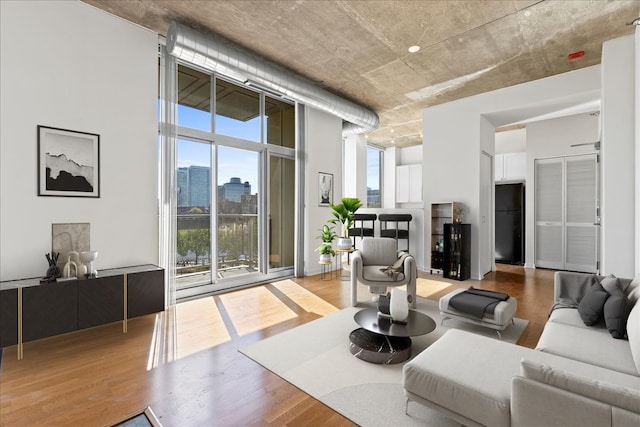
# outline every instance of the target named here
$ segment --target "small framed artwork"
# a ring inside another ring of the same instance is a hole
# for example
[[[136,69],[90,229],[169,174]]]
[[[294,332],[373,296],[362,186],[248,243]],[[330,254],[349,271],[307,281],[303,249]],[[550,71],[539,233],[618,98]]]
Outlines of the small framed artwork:
[[[52,226],[52,252],[56,252],[60,254],[58,261],[58,266],[61,272],[69,259],[71,251],[81,252],[90,250],[90,223],[54,223]]]
[[[321,172],[319,172],[318,191],[319,189],[319,206],[328,206],[333,203],[333,174]]]
[[[38,125],[38,196],[92,197],[96,198],[100,197],[99,176],[100,176],[99,149],[100,136],[96,134],[56,128]]]

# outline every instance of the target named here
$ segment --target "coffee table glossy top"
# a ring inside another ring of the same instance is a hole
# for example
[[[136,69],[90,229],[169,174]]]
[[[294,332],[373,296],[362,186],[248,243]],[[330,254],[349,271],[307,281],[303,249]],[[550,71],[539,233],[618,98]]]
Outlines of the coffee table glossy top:
[[[354,315],[354,319],[359,326],[371,332],[387,336],[402,337],[408,337],[422,335],[432,332],[436,328],[436,324],[434,320],[428,316],[420,312],[413,310],[409,310],[409,315],[407,320],[407,324],[392,323],[390,319],[382,317],[378,317],[378,309],[365,309],[358,312]]]

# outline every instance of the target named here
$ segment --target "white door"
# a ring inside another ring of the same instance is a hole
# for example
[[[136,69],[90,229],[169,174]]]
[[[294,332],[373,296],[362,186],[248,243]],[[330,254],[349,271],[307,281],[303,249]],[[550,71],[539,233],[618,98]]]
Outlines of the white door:
[[[595,273],[598,268],[598,180],[598,159],[596,154],[590,155],[539,160],[535,160],[535,265],[541,267]]]
[[[563,158],[554,159],[536,160],[534,169],[535,179],[535,265],[539,267],[559,269],[564,269],[563,256],[564,251],[563,244],[563,201],[564,197],[563,184]]]
[[[487,153],[483,152],[481,157],[480,204],[480,225],[479,229],[480,239],[480,274],[483,275],[493,270],[495,258],[494,243],[494,234],[493,229],[494,219],[493,215],[494,209],[493,193],[494,189],[494,174],[492,169],[493,157]]]
[[[565,251],[565,269],[575,271],[595,273],[597,269],[598,253],[598,215],[597,184],[598,180],[597,155],[579,156],[565,159],[566,181],[566,188]]]

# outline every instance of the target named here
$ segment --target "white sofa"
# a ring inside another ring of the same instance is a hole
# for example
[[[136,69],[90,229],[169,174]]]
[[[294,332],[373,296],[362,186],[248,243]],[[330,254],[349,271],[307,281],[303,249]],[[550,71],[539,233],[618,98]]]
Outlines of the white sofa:
[[[404,366],[403,379],[407,404],[407,413],[411,415],[411,400],[437,410],[467,426],[640,426],[640,304],[635,304],[640,294],[640,280],[619,279],[628,299],[634,304],[627,322],[628,340],[614,339],[603,326],[588,327],[583,324],[576,307],[591,284],[592,276],[578,273],[558,272],[555,277],[555,308],[546,324],[536,350],[457,330],[449,330],[437,341]]]

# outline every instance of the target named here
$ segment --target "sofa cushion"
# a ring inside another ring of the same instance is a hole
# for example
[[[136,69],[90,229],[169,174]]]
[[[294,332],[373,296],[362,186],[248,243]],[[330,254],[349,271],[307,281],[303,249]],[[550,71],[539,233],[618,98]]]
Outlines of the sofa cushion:
[[[635,276],[635,277],[628,285],[625,289],[623,289],[632,304],[635,305],[640,298],[640,274]]]
[[[637,371],[635,375],[640,375],[640,303],[636,303],[628,317],[627,328],[628,342],[630,347],[630,351]]]
[[[640,390],[624,387],[611,383],[583,377],[572,374],[556,368],[547,364],[535,362],[523,358],[521,362],[521,372],[523,377],[527,378],[559,388],[617,407],[638,413],[640,413]]]
[[[600,280],[600,283],[604,290],[611,295],[612,295],[617,292],[620,288],[619,280],[612,274],[605,277]]]
[[[627,332],[627,321],[631,308],[631,304],[624,293],[620,289],[616,288],[616,293],[610,295],[608,299],[605,302],[603,312],[606,327],[613,338],[620,339],[625,339]]]
[[[548,322],[559,323],[569,325],[580,328],[587,329],[591,328],[596,329],[604,329],[604,324],[601,322],[593,326],[589,326],[585,325],[578,312],[577,308],[565,307],[560,307],[555,308],[551,313],[548,318]]]
[[[537,345],[536,350],[561,356],[575,361],[579,361],[619,372],[637,376],[638,372],[627,341],[612,339],[607,330],[603,328],[581,328],[553,322],[547,322]]]
[[[391,282],[396,283],[397,281],[380,270],[384,267],[378,265],[366,265],[362,267],[362,278],[368,281],[373,282]]]
[[[600,283],[596,283],[589,288],[584,296],[580,301],[578,307],[578,311],[584,323],[589,326],[596,324],[602,319],[604,306],[606,300],[609,296]]]

